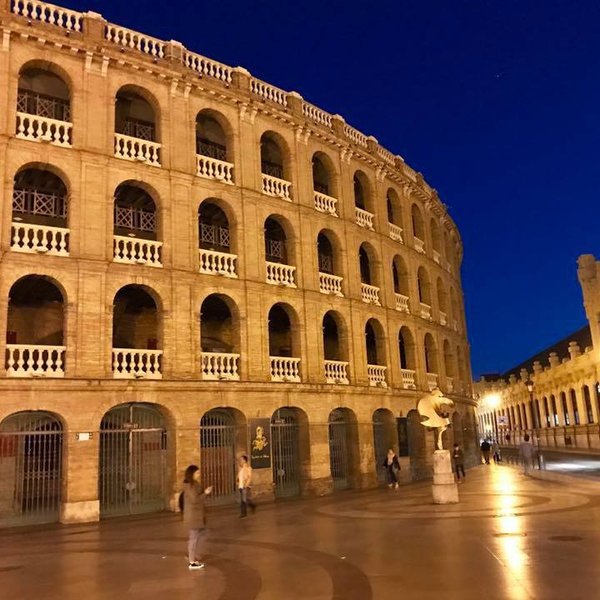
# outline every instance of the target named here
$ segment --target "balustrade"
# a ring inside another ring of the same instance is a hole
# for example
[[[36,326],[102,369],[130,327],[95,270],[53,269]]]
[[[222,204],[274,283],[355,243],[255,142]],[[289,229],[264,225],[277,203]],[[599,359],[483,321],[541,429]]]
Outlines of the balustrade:
[[[424,241],[419,238],[415,236],[414,239],[414,247],[416,251],[422,254],[425,254],[425,245]]]
[[[83,17],[82,13],[74,11],[36,0],[12,0],[12,12],[17,15],[23,16],[31,20],[34,20],[60,27],[69,31],[80,32],[83,30]]]
[[[389,229],[389,235],[391,239],[398,242],[403,243],[403,235],[402,237],[403,230],[402,228],[394,224],[390,223],[388,223]]]
[[[370,285],[365,283],[361,283],[361,297],[363,302],[370,303],[381,306],[379,298],[379,294],[380,290],[378,287]]]
[[[409,306],[409,299],[408,297],[398,293],[395,293],[395,310],[402,312],[410,313]]]
[[[240,354],[208,352],[203,352],[201,356],[202,379],[214,381],[221,380],[240,380],[239,369],[239,364]]]
[[[262,173],[262,192],[267,195],[281,198],[288,201],[291,201],[291,182],[269,175]]]
[[[114,250],[113,261],[118,263],[131,264],[137,264],[155,267],[162,267],[162,242],[151,240],[114,235],[113,238],[113,246]]]
[[[209,250],[199,249],[199,269],[200,273],[214,275],[220,275],[231,278],[237,278],[237,255],[233,254]]]
[[[13,222],[11,230],[11,250],[16,252],[31,253],[46,253],[50,255],[63,256],[69,256],[69,242],[70,230],[65,228],[53,227],[48,226],[31,224],[22,222]]]
[[[355,207],[355,213],[356,223],[360,226],[364,228],[372,230],[374,229],[373,225],[373,221],[374,215],[367,211],[357,207]]]
[[[221,81],[227,84],[231,84],[233,70],[231,67],[186,50],[183,54],[183,63],[192,70],[198,73]]]
[[[53,377],[60,378],[64,377],[65,354],[66,346],[37,345],[23,344],[6,344],[6,368],[8,377]]]
[[[149,55],[156,58],[164,58],[165,54],[166,43],[161,40],[157,39],[123,27],[112,24],[108,24],[105,29],[105,39],[110,42],[117,44],[123,48],[130,48]]]
[[[402,387],[405,389],[416,389],[416,371],[409,369],[401,369]]]
[[[361,132],[346,123],[344,126],[344,132],[347,138],[358,145],[365,147],[367,147],[367,136]]]
[[[387,387],[386,377],[386,373],[387,367],[379,365],[367,365],[367,369],[369,381],[369,385],[372,387]]]
[[[258,96],[264,100],[268,100],[283,106],[287,106],[287,92],[260,80],[253,78],[251,80],[251,93]]]
[[[347,371],[348,369],[348,362],[325,360],[324,362],[326,383],[331,384],[338,384],[349,385],[349,380]]]
[[[300,382],[300,358],[284,357],[272,357],[270,359],[270,367],[271,381],[276,382]]]
[[[112,363],[113,377],[116,379],[137,379],[141,378],[152,379],[161,379],[162,375],[161,370],[162,350],[130,349],[113,348],[112,353]]]
[[[441,264],[441,257],[440,253],[436,250],[434,249],[432,253],[434,262],[438,263],[436,264]]]
[[[428,372],[426,375],[427,386],[430,391],[438,387],[438,374]]]
[[[422,302],[420,304],[420,314],[421,318],[425,319],[430,320],[432,319],[432,315],[431,306]]]
[[[337,199],[320,192],[314,190],[314,203],[315,209],[321,212],[329,214],[333,216],[338,216],[337,211]]]
[[[319,278],[320,292],[326,294],[332,294],[343,298],[342,287],[343,277],[321,272],[319,272]]]
[[[295,272],[296,268],[293,266],[287,265],[280,263],[266,262],[266,279],[267,283],[275,285],[281,285],[294,288],[296,287],[295,278]]]
[[[447,317],[446,313],[440,310],[439,313],[439,320],[441,325],[444,326],[447,324]]]
[[[196,155],[197,167],[197,175],[209,179],[214,179],[229,184],[233,184],[233,169],[234,165],[231,163],[202,155]]]
[[[303,114],[308,118],[314,122],[329,128],[331,128],[332,124],[332,116],[328,113],[321,109],[304,101],[303,106]]]
[[[115,133],[115,157],[127,160],[143,162],[153,166],[160,166],[161,143],[160,143],[129,136],[124,134]]]
[[[72,123],[41,116],[18,112],[16,113],[16,137],[32,141],[38,141],[45,142],[64,147],[70,147],[72,144]]]

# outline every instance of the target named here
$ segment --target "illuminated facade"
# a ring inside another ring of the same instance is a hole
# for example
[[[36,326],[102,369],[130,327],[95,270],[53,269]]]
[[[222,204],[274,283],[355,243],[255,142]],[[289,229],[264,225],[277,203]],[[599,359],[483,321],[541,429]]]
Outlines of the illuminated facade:
[[[215,484],[215,502],[233,499],[234,455],[248,451],[249,428],[266,419],[272,448],[270,468],[255,470],[256,493],[281,496],[374,486],[386,447],[401,445],[406,477],[427,475],[434,441],[425,435],[414,410],[419,393],[438,386],[455,400],[454,434],[474,456],[475,419],[460,277],[462,246],[458,230],[434,190],[400,158],[335,116],[290,93],[254,78],[243,68],[232,68],[193,53],[174,41],[166,42],[108,23],[96,13],[79,13],[35,1],[3,1],[1,154],[4,172],[0,315],[6,363],[0,379],[0,469],[4,484],[0,496],[0,519],[9,522],[58,519],[69,522],[173,507],[184,467],[199,461],[206,481]]]
[[[543,447],[556,448],[600,449],[600,432],[599,428],[600,408],[600,358],[597,350],[600,346],[600,265],[591,254],[579,257],[578,277],[582,288],[584,303],[589,325],[571,335],[502,376],[490,377],[474,383],[474,394],[479,399],[478,414],[480,435],[495,439],[506,445],[517,445],[527,433]]]

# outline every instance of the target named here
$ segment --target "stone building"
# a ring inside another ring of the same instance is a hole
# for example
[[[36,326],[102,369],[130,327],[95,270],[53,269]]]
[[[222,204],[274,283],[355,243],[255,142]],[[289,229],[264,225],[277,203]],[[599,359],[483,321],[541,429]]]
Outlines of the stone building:
[[[582,288],[584,304],[588,321],[587,325],[503,374],[485,376],[473,386],[475,396],[478,400],[478,416],[480,435],[499,440],[502,445],[518,445],[527,433],[543,448],[600,449],[600,357],[598,351],[600,344],[600,265],[592,255],[582,255],[578,261],[578,277]]]
[[[264,436],[270,448],[255,471],[254,492],[269,497],[327,493],[337,488],[376,486],[386,448],[399,446],[406,478],[427,476],[433,445],[414,409],[422,392],[438,386],[456,401],[453,434],[473,452],[475,421],[460,275],[462,248],[458,230],[435,192],[404,161],[343,121],[302,99],[251,76],[245,69],[228,67],[182,47],[109,23],[96,13],[79,13],[34,0],[2,0],[0,163],[3,170],[0,281],[0,323],[6,360],[0,376],[0,523],[86,521],[105,516],[173,508],[185,466],[199,462],[205,482],[215,485],[214,503],[234,500],[234,456],[249,451],[249,440]]]

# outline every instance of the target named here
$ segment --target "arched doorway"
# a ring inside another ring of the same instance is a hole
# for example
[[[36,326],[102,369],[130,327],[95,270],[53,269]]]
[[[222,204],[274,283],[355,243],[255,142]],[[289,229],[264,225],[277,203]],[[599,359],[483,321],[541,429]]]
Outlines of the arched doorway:
[[[392,412],[388,409],[380,408],[373,413],[373,430],[374,450],[377,478],[379,483],[386,483],[386,472],[383,464],[387,457],[387,451],[390,449],[398,450],[398,437],[395,418]]]
[[[0,479],[3,483],[0,487],[0,525],[4,526],[33,524],[58,521],[60,510],[61,497],[63,433],[60,421],[51,414],[40,411],[27,411],[11,415],[0,423]]]
[[[237,410],[225,408],[217,408],[209,411],[203,415],[200,424],[200,466],[203,485],[209,485],[213,487],[212,495],[206,500],[210,504],[224,504],[235,501],[237,497],[236,476],[236,455],[244,453],[247,447],[245,419]]]
[[[356,448],[357,442],[356,419],[351,410],[344,408],[337,408],[330,412],[328,423],[328,433],[330,460],[330,468],[335,490],[347,489],[353,486],[352,476],[356,462]]]
[[[411,476],[413,480],[423,479],[430,475],[430,470],[427,466],[425,428],[421,424],[421,419],[417,410],[413,409],[407,413],[408,440],[410,461]]]
[[[273,479],[275,486],[275,498],[298,496],[301,492],[302,471],[301,452],[301,434],[302,422],[306,417],[298,408],[284,407],[275,411],[271,418],[272,458]]]
[[[135,514],[160,511],[166,508],[167,500],[167,431],[163,415],[157,407],[144,403],[132,403],[117,406],[106,413],[101,421],[100,442],[99,487],[100,517]]]

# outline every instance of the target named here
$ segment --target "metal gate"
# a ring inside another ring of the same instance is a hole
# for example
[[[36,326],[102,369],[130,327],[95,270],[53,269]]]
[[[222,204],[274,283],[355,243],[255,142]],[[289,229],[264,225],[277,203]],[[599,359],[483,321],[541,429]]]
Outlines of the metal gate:
[[[236,430],[234,418],[229,411],[216,409],[208,412],[202,417],[200,425],[200,464],[203,485],[213,485],[213,492],[208,498],[207,503],[214,504],[224,504],[236,500],[236,466],[235,462],[236,446]]]
[[[334,489],[346,489],[349,487],[348,466],[348,424],[343,410],[339,409],[335,409],[330,413],[328,425],[329,450],[330,454],[330,467],[333,480]]]
[[[300,462],[299,427],[296,416],[292,410],[286,409],[280,409],[273,416],[271,423],[273,479],[275,483],[275,497],[288,497],[300,495],[300,477],[301,473]]]
[[[166,508],[166,466],[167,434],[162,416],[156,408],[145,404],[129,404],[112,408],[102,419],[100,437],[100,462],[99,485],[100,513],[102,517],[160,511]]]
[[[40,523],[57,521],[59,517],[61,497],[62,459],[63,434],[60,422],[50,414],[43,412],[24,412],[9,416],[0,425],[0,522],[2,526]]]

